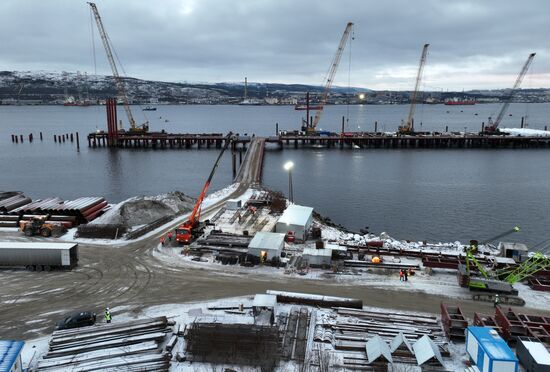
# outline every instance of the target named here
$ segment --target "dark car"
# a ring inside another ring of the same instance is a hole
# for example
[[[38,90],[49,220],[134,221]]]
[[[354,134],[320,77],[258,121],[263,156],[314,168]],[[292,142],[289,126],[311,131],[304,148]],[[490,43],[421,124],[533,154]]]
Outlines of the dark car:
[[[68,316],[64,319],[60,321],[56,324],[56,330],[59,330],[75,328],[94,325],[96,321],[96,313],[86,311],[86,312],[75,313]]]

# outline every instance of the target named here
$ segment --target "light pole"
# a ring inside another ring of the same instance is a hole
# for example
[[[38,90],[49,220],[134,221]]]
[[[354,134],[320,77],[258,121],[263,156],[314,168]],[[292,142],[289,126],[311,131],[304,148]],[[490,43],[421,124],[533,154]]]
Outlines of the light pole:
[[[287,172],[288,170],[289,178],[289,194],[288,192],[290,202],[293,203],[293,195],[292,176],[292,170],[294,166],[294,163],[291,161],[289,161],[284,164],[284,168]]]

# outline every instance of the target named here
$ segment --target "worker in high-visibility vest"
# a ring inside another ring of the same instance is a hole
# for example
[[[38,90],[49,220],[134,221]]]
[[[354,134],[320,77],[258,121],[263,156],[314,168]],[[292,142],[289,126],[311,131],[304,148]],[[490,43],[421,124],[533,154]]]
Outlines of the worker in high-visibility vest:
[[[494,303],[494,307],[496,308],[498,307],[500,303],[500,299],[499,294],[496,294],[495,296]]]
[[[107,308],[105,308],[104,316],[106,323],[111,323],[112,316],[111,315],[110,310],[107,306]]]
[[[167,234],[167,236],[170,243],[172,239],[172,233],[170,230]]]
[[[165,244],[165,237],[163,236],[160,237],[160,242],[163,247]]]

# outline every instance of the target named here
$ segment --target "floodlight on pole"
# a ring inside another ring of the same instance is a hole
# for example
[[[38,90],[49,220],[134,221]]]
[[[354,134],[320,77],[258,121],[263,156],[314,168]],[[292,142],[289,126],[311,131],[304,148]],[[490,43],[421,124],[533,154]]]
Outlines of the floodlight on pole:
[[[288,194],[290,202],[293,203],[293,194],[292,175],[292,170],[294,166],[294,164],[292,161],[288,161],[283,166],[286,171],[288,171],[289,177],[289,192]]]

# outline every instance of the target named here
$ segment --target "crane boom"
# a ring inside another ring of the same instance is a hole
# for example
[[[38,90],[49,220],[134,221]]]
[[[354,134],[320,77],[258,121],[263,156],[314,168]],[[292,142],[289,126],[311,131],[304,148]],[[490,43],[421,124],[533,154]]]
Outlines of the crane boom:
[[[416,81],[414,89],[411,94],[411,102],[408,117],[405,126],[399,128],[399,132],[403,134],[413,133],[414,129],[414,121],[413,123],[416,104],[417,98],[422,78],[422,76],[427,57],[428,48],[430,44],[425,44],[423,47],[417,74]]]
[[[536,53],[531,53],[528,58],[518,76],[517,77],[515,82],[509,94],[505,99],[505,101],[495,121],[489,124],[486,129],[487,132],[495,132],[498,128],[498,127],[504,116],[507,111],[513,97],[513,96],[521,84],[531,64],[534,57],[535,57]]]
[[[346,44],[350,34],[353,27],[353,22],[348,22],[340,41],[338,48],[333,58],[328,72],[324,89],[322,97],[319,106],[320,106],[316,113],[311,126],[307,131],[315,132],[317,126],[320,120],[321,115],[324,107],[327,101],[329,92],[330,92],[339,63]]]
[[[185,244],[189,244],[195,238],[202,233],[203,227],[200,226],[200,216],[202,203],[206,195],[206,193],[210,185],[212,179],[223,155],[230,143],[232,138],[232,132],[229,132],[226,138],[225,143],[221,151],[216,160],[207,180],[204,185],[188,220],[187,220],[176,229],[176,241]]]
[[[94,16],[101,39],[114,77],[119,98],[123,101],[124,108],[129,121],[130,127],[132,131],[138,131],[141,129],[138,129],[130,108],[126,91],[123,80],[120,76],[115,61],[110,43],[101,18],[95,3],[88,2]],[[147,122],[142,127],[143,131],[148,131]]]

